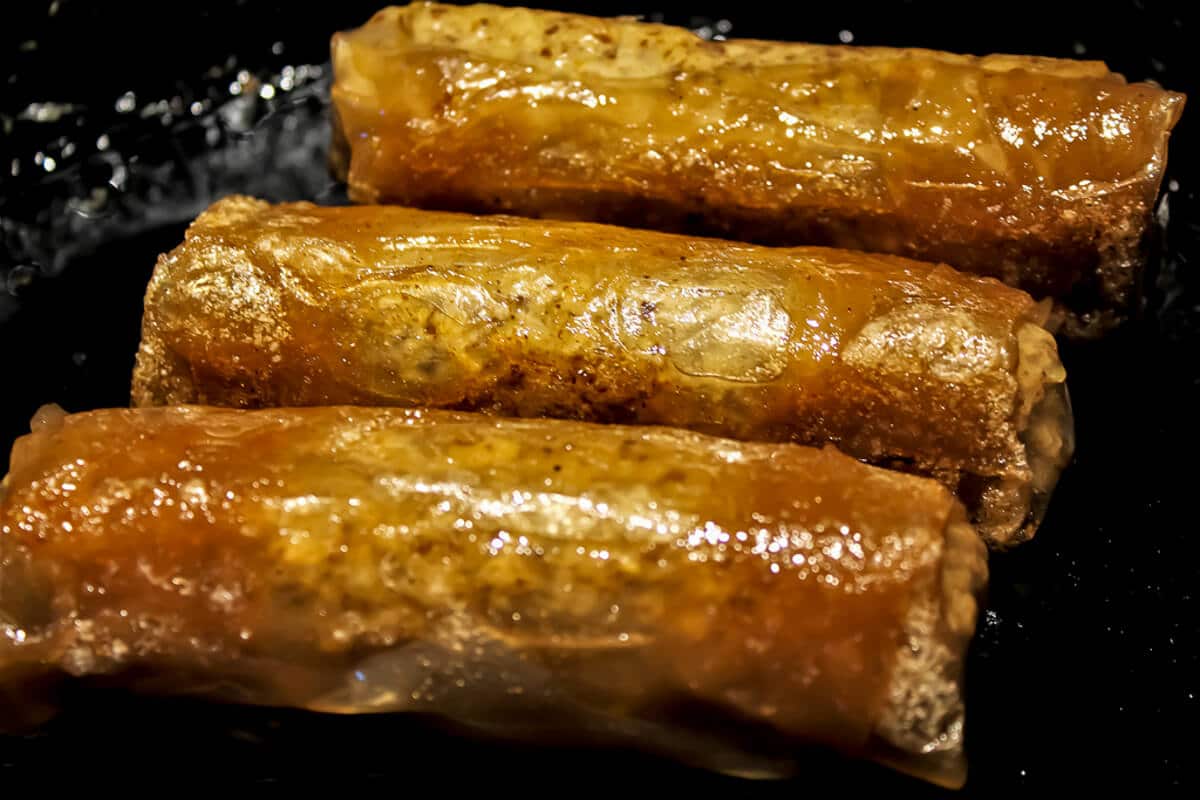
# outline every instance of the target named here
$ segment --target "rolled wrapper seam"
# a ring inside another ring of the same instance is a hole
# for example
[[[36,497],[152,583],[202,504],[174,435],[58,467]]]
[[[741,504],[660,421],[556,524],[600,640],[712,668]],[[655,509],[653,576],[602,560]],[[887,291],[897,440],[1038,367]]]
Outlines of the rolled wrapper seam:
[[[1138,293],[1150,216],[1165,169],[1169,134],[1181,113],[1185,97],[1148,83],[1129,83],[1100,63],[1005,55],[973,57],[915,49],[822,46],[749,40],[705,41],[684,29],[632,21],[483,5],[463,7],[415,3],[378,12],[366,25],[333,37],[334,168],[347,179],[352,200],[455,210],[581,219],[720,236],[775,245],[816,244],[899,254],[989,275],[1056,303],[1055,322],[1074,335],[1095,336],[1127,316]]]
[[[173,406],[52,416],[16,444],[0,510],[0,685],[6,726],[35,699],[26,689],[71,675],[136,689],[341,712],[425,711],[502,735],[559,735],[637,745],[712,768],[744,774],[779,774],[800,745],[821,745],[889,763],[944,784],[963,781],[961,669],[986,571],[985,549],[950,493],[933,481],[869,467],[830,449],[743,443],[673,429],[494,418],[449,412],[345,407],[251,411]]]
[[[1071,420],[1055,343],[1043,327],[1049,307],[994,281],[900,258],[820,248],[768,248],[599,225],[425,212],[397,207],[322,208],[308,204],[277,205],[236,197],[220,201],[197,219],[182,245],[161,258],[147,291],[142,341],[133,382],[134,405],[197,403],[242,407],[348,404],[448,407],[511,416],[551,416],[610,422],[672,425],[743,440],[834,444],[852,456],[937,477],[960,494],[985,539],[998,546],[1020,541],[1033,534],[1057,476],[1071,453]]]

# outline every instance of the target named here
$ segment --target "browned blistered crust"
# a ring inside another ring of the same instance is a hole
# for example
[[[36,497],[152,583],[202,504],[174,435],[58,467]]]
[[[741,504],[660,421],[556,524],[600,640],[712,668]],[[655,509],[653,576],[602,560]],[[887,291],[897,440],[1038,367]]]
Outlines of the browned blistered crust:
[[[893,762],[941,783],[962,782],[962,660],[976,617],[975,596],[986,578],[985,551],[951,494],[935,482],[867,466],[833,450],[730,441],[675,429],[496,418],[450,412],[346,407],[244,411],[193,406],[44,415],[15,447],[0,506],[0,693],[14,699],[4,718],[30,700],[15,689],[43,675],[103,676],[136,688],[344,712],[426,710],[497,730],[537,723],[522,712],[552,713],[568,731],[597,731],[724,769],[751,769],[732,727],[707,731],[704,746],[668,711],[682,700],[726,712],[790,742],[811,742]]]
[[[355,201],[572,218],[719,235],[771,244],[817,244],[900,254],[997,277],[1036,296],[1055,298],[1069,333],[1091,336],[1125,316],[1138,286],[1143,238],[1165,166],[1168,137],[1185,97],[1146,83],[1129,84],[1099,63],[1003,55],[978,58],[921,50],[833,47],[759,41],[705,42],[684,29],[638,22],[481,5],[461,7],[418,3],[380,11],[362,28],[333,37],[334,99],[340,146],[335,152]]]
[[[1042,327],[1046,309],[1001,283],[894,257],[818,248],[775,249],[590,224],[425,212],[395,206],[331,208],[229,197],[196,220],[180,247],[162,257],[149,286],[133,391],[134,405],[197,403],[245,407],[344,404],[438,406],[510,415],[675,425],[739,439],[835,444],[855,457],[935,475],[966,496],[983,534],[994,543],[1012,543],[1033,532],[1045,497],[1069,454],[1070,414],[1044,414],[1065,381],[1053,340]],[[1047,420],[1034,450],[1025,441],[1031,418]]]

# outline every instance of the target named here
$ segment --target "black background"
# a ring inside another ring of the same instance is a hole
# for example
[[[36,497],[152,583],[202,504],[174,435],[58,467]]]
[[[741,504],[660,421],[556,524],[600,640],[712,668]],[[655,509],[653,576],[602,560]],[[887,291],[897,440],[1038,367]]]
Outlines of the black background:
[[[1172,140],[1164,247],[1152,262],[1142,318],[1102,342],[1063,348],[1077,417],[1078,451],[1035,542],[993,558],[991,595],[970,658],[968,695],[969,794],[1130,786],[1155,797],[1169,787],[1200,787],[1196,729],[1200,708],[1200,618],[1195,466],[1200,400],[1200,216],[1197,212],[1196,109],[1188,109]],[[39,405],[53,400],[72,410],[126,403],[142,293],[156,254],[177,244],[188,216],[213,196],[240,189],[279,199],[307,196],[337,199],[318,164],[284,164],[290,134],[267,135],[263,163],[205,174],[203,130],[181,113],[121,114],[114,104],[128,90],[139,100],[221,101],[239,70],[270,77],[287,65],[320,64],[328,58],[328,33],[363,22],[379,4],[340,0],[302,8],[294,3],[234,2],[136,4],[62,1],[7,3],[0,28],[0,271],[0,449],[5,451]],[[678,767],[635,754],[487,744],[455,737],[425,720],[393,717],[341,718],[104,695],[77,698],[65,714],[37,735],[0,738],[0,787],[84,781],[104,787],[209,785],[232,788],[263,781],[301,789],[325,782],[407,793],[431,781],[438,791],[634,790],[659,781],[677,792],[708,791],[797,797],[848,782],[853,790],[937,796],[940,792],[870,766],[817,759],[790,782],[748,783]],[[572,8],[600,13],[664,14],[666,21],[693,26],[728,18],[732,36],[835,42],[848,30],[855,44],[927,47],[974,53],[1007,52],[1101,59],[1133,80],[1151,79],[1196,97],[1196,14],[1182,3],[866,2],[839,0],[827,3],[641,5],[585,2]],[[107,185],[119,163],[134,177],[115,186],[95,213],[68,204],[91,187]],[[321,104],[312,99],[268,105],[275,121],[292,113],[309,123]],[[77,108],[58,122],[31,121],[30,102],[72,103]],[[241,135],[235,122],[212,148],[234,147]],[[34,161],[38,152],[56,159],[53,173]],[[93,142],[107,132],[114,143],[102,153]]]

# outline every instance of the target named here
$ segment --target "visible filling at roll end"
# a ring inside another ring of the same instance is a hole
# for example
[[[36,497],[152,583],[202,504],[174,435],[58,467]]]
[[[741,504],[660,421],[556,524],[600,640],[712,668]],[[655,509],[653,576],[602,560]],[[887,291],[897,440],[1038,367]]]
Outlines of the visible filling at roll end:
[[[978,497],[970,504],[977,509],[974,522],[980,535],[993,547],[1006,547],[1031,539],[1042,519],[1054,487],[1062,470],[1070,460],[1074,447],[1073,420],[1065,382],[1066,373],[1058,357],[1056,342],[1051,333],[1039,324],[1027,321],[1017,330],[1018,360],[1016,373],[1017,389],[1013,423],[1024,451],[1025,465],[1016,464],[1012,475],[987,480],[978,490]]]
[[[960,509],[954,516],[948,523],[940,572],[931,575],[930,584],[917,589],[922,599],[914,604],[906,622],[904,639],[892,674],[887,707],[874,732],[872,756],[903,771],[944,786],[958,788],[965,782],[963,668],[967,646],[974,632],[978,608],[977,599],[987,580],[987,549]]]
[[[1065,380],[1066,373],[1059,359],[1053,337],[1041,327],[1026,324],[1019,333],[1021,353],[1018,377],[1022,392],[1023,408],[1029,408],[1025,414],[1021,437],[1032,476],[1033,495],[1027,527],[1030,536],[1042,519],[1054,487],[1062,471],[1074,453],[1074,424]]]

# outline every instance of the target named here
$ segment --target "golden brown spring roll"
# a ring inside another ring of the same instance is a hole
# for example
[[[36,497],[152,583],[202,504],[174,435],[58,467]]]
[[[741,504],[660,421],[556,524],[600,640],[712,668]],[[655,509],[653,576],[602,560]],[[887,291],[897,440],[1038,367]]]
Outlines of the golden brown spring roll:
[[[646,746],[720,769],[779,768],[739,749],[739,728],[674,729],[673,707],[707,707],[793,744],[808,742],[887,762],[945,784],[963,780],[961,662],[976,616],[975,594],[986,578],[985,551],[953,496],[936,482],[870,467],[832,450],[736,442],[674,429],[495,418],[450,412],[346,407],[254,411],[173,407],[45,415],[15,447],[0,507],[0,680],[13,702],[39,675],[112,676],[112,682],[144,690],[197,693],[240,701],[343,712],[427,710],[482,727],[552,727]]]
[[[937,476],[965,497],[986,539],[1001,545],[1031,535],[1071,445],[1071,423],[1055,343],[1042,326],[1046,308],[997,282],[895,257],[822,249],[773,249],[590,224],[424,212],[398,207],[323,208],[308,204],[272,205],[246,198],[229,198],[197,219],[181,246],[161,259],[148,289],[133,391],[134,405],[195,403],[242,407],[347,404],[445,407],[499,414],[674,425],[744,440],[834,443],[853,456]]]
[[[1096,333],[1123,317],[1139,283],[1143,238],[1165,166],[1168,136],[1185,98],[1149,84],[1128,84],[1101,63],[1001,55],[980,58],[921,50],[832,47],[758,41],[707,42],[683,29],[638,22],[482,5],[462,7],[415,3],[381,11],[362,28],[333,37],[336,164],[356,201],[576,218],[717,235],[770,244],[817,244],[902,254],[1000,278],[1037,296],[1057,299],[1071,334]]]

